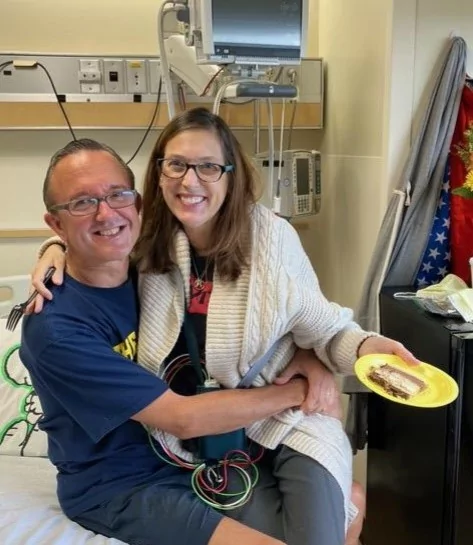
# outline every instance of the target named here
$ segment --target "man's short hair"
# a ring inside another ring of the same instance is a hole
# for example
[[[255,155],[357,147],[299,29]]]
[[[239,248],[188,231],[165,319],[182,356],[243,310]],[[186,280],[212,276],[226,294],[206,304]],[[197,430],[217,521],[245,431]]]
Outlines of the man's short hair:
[[[51,178],[56,167],[61,160],[67,157],[83,151],[103,151],[108,153],[116,160],[127,176],[131,189],[135,189],[135,178],[131,169],[119,155],[110,147],[104,144],[91,139],[83,138],[84,139],[73,140],[54,154],[50,161],[43,185],[43,200],[46,207],[48,209],[55,204],[52,200],[50,188]]]

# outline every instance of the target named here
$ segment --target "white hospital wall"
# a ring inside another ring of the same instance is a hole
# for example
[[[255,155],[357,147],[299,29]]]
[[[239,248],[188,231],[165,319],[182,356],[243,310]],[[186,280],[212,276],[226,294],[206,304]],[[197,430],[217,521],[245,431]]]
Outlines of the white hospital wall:
[[[12,227],[19,228],[45,228],[43,221],[42,184],[50,156],[71,139],[65,131],[0,131],[0,187],[1,191],[0,208],[0,229]],[[37,249],[42,239],[0,239],[0,276],[30,273],[34,263]],[[126,158],[130,157],[142,136],[141,131],[89,131],[85,132],[77,131],[77,137],[88,136],[104,142],[113,147]],[[146,159],[152,144],[152,137],[131,165],[140,184],[144,172]]]
[[[159,0],[142,0],[135,5],[127,0],[88,0],[66,3],[55,0],[1,0],[0,37],[0,51],[93,54],[153,54],[157,52],[156,23]],[[42,181],[50,156],[71,138],[66,131],[42,131],[0,131],[0,186],[2,193],[0,208],[0,227],[43,227],[41,193]],[[35,259],[39,239],[19,240],[0,240],[0,276],[29,272]],[[102,141],[117,149],[125,158],[130,157],[142,137],[143,131],[106,131],[90,130],[85,132],[78,131],[78,136],[88,136]],[[311,0],[308,56],[316,56],[318,38],[316,13],[318,0]],[[153,131],[141,152],[131,165],[140,185],[150,148],[157,134]],[[294,131],[294,146],[314,148],[315,131]],[[253,138],[249,131],[240,131],[238,137],[249,152],[253,151]],[[312,255],[312,241],[308,240],[307,252]]]
[[[416,133],[424,114],[445,49],[452,34],[463,37],[469,46],[467,69],[469,73],[473,74],[473,3],[469,0],[452,0],[448,2],[441,0],[394,0],[392,55],[390,82],[389,120],[386,135],[386,170],[390,188],[398,179],[407,156],[411,139]]]
[[[140,0],[140,2],[131,2],[127,0],[82,0],[78,2],[61,2],[57,0],[2,0],[2,17],[0,21],[0,51],[11,51],[57,53],[146,54],[150,55],[157,52],[156,36],[157,10],[161,0]]]
[[[84,0],[64,3],[57,0],[1,0],[2,14],[0,21],[0,51],[21,51],[25,52],[62,53],[140,54],[153,55],[158,49],[156,41],[157,9],[163,0],[141,0],[135,3],[125,0]],[[316,51],[318,36],[315,14],[319,0],[309,0],[310,11],[309,20],[311,21],[308,46],[311,53]]]
[[[357,302],[376,237],[376,233],[381,219],[385,182],[383,178],[383,123],[385,112],[385,82],[389,67],[388,51],[391,21],[391,0],[319,0],[319,55],[324,58],[327,66],[326,111],[326,128],[323,139],[323,192],[322,212],[313,222],[314,227],[311,233],[304,233],[304,238],[313,237],[316,241],[314,259],[321,282],[328,296],[352,307]]]
[[[321,215],[301,225],[300,234],[320,277],[323,288],[330,297],[352,306],[357,302],[391,184],[397,179],[409,147],[412,116],[417,113],[431,87],[433,70],[440,51],[451,31],[456,31],[473,43],[472,3],[467,0],[358,0],[311,0],[309,54],[323,56],[327,64],[326,127],[323,139],[323,202]],[[156,51],[155,28],[157,1],[141,0],[138,7],[127,0],[105,0],[100,3],[90,0],[65,5],[57,0],[2,0],[2,16],[0,20],[0,51],[14,50],[46,52],[101,53],[152,53]],[[7,225],[12,215],[24,218],[25,225],[41,223],[42,208],[40,197],[42,179],[49,156],[69,138],[65,131],[17,131],[0,133],[0,182],[2,190],[0,224]],[[37,245],[35,241],[0,241],[0,275],[20,273],[29,269]],[[114,146],[127,158],[141,137],[141,131],[88,131],[89,134]],[[318,146],[321,137],[314,131],[297,131],[294,144],[306,147]],[[132,165],[139,181],[141,178],[151,140]],[[247,149],[252,151],[252,137],[248,131],[238,134]]]
[[[426,101],[430,95],[440,56],[452,32],[465,38],[470,48],[468,63],[469,74],[473,74],[473,2],[468,0],[362,0],[319,0],[319,55],[325,59],[327,67],[326,123],[322,146],[324,162],[323,185],[323,203],[321,215],[312,221],[312,229],[300,232],[305,240],[311,239],[312,257],[326,295],[350,306],[356,305],[391,190],[399,178],[408,154],[412,137],[424,112]]]
[[[414,93],[415,128],[420,120],[420,114],[430,94],[434,82],[436,63],[451,33],[462,37],[467,41],[469,50],[467,68],[469,74],[473,76],[473,2],[469,0],[450,0],[446,3],[442,0],[417,0],[417,21]]]

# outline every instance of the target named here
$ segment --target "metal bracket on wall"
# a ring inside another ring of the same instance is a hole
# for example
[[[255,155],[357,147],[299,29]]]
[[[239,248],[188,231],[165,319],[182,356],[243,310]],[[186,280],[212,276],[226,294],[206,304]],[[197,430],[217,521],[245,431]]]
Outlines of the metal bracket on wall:
[[[160,56],[121,56],[49,54],[0,53],[0,65],[11,62],[0,73],[0,129],[35,128],[65,128],[57,107],[56,101],[66,104],[74,127],[101,128],[140,128],[147,125],[156,104],[161,74]],[[321,58],[303,59],[301,66],[274,70],[280,83],[295,83],[299,90],[294,128],[318,129],[323,127],[323,97],[324,85],[323,62]],[[254,128],[253,104],[242,105],[223,105],[222,113],[235,128]],[[173,76],[176,97],[183,99],[182,107],[211,104],[212,97],[199,97],[185,84]],[[162,107],[154,128],[162,126],[168,121]],[[161,88],[160,102],[167,101],[164,84]],[[275,116],[281,107],[275,98]]]

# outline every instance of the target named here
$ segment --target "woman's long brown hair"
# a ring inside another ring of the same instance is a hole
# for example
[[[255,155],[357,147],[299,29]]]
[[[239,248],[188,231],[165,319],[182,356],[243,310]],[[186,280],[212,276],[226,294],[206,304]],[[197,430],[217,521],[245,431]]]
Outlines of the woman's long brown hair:
[[[241,273],[243,264],[247,263],[249,243],[251,205],[255,202],[257,193],[257,183],[254,169],[228,125],[218,116],[203,108],[196,108],[179,113],[164,129],[157,140],[149,161],[144,181],[141,233],[135,249],[134,255],[142,272],[155,273],[165,273],[170,271],[175,264],[174,238],[181,225],[169,209],[164,199],[159,183],[161,173],[158,159],[164,158],[166,147],[169,141],[185,130],[204,130],[214,132],[221,144],[225,164],[233,164],[234,170],[228,174],[228,188],[226,197],[219,211],[212,233],[212,239],[207,256],[213,259],[219,275],[226,280],[235,280]]]

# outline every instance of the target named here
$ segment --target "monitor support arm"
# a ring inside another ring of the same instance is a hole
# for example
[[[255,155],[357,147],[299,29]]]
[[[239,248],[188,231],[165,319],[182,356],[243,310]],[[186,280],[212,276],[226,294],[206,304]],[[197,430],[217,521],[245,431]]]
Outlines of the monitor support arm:
[[[194,46],[186,45],[185,38],[183,35],[171,35],[165,41],[166,54],[168,65],[170,70],[190,87],[196,95],[201,96],[208,95],[212,95],[212,87],[208,85],[221,69],[219,66],[210,64],[198,64],[196,52]]]

